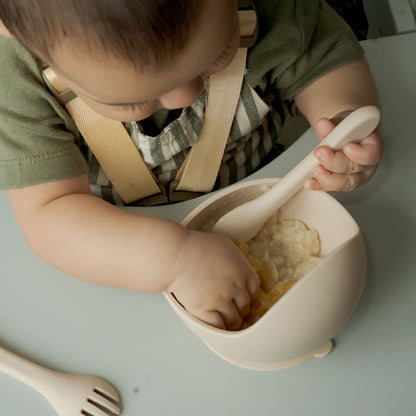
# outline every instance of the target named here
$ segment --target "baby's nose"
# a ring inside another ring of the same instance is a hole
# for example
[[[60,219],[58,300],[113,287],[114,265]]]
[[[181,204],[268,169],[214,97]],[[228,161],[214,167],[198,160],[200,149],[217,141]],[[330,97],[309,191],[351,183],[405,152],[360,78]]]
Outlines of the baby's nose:
[[[164,108],[170,109],[183,108],[191,105],[199,96],[202,92],[204,85],[202,78],[198,76],[186,85],[177,88],[159,97],[159,101]]]

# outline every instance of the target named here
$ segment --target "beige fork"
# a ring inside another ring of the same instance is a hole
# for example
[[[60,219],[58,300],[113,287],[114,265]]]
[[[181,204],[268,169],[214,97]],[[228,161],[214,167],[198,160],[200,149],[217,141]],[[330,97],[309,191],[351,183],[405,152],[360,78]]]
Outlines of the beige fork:
[[[55,409],[59,416],[74,416],[78,415],[91,416],[108,416],[119,415],[121,412],[119,405],[120,399],[114,388],[104,380],[94,376],[89,375],[62,373],[48,369],[25,359],[5,349],[0,347],[0,371],[5,373],[19,380],[35,389],[43,395]]]

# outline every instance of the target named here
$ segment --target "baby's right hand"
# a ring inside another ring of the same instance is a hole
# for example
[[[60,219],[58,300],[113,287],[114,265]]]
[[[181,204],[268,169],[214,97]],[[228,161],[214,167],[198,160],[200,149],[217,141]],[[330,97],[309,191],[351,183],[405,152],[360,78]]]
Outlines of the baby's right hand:
[[[211,325],[222,329],[235,330],[239,329],[243,318],[247,315],[252,297],[259,287],[259,277],[238,248],[229,238],[216,234],[190,230],[189,234],[173,272],[173,279],[167,290],[172,292],[185,309],[201,320]]]

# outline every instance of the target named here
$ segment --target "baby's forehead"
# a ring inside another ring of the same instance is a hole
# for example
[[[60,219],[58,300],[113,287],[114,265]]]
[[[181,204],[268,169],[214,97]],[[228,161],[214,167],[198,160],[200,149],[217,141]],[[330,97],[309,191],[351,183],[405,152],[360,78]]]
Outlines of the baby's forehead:
[[[78,90],[84,92],[92,98],[104,102],[136,102],[155,98],[164,93],[187,83],[207,69],[222,52],[229,39],[235,26],[236,16],[236,8],[230,7],[230,3],[223,3],[215,0],[205,2],[208,6],[197,20],[197,24],[192,31],[192,36],[182,49],[175,54],[162,65],[158,67],[140,65],[141,63],[134,60],[123,59],[99,46],[99,44],[89,45],[75,44],[69,40],[60,43],[54,50],[53,62],[52,66],[63,76],[68,83],[76,86]],[[220,21],[211,19],[219,14],[223,19]],[[214,8],[215,3],[223,6]],[[141,97],[137,96],[139,90]]]
[[[18,1],[11,9],[16,10],[16,15],[10,16],[6,26],[31,52],[49,62],[54,60],[54,50],[71,41],[76,45],[88,49],[93,53],[100,48],[108,54],[133,63],[140,68],[150,67],[154,68],[161,67],[179,50],[183,48],[193,27],[199,24],[199,17],[205,14],[208,5],[215,4],[221,10],[222,1],[214,0],[182,0],[178,2],[167,0],[150,1],[146,0],[92,0],[88,1],[70,0],[61,1],[39,0],[31,0],[30,2]],[[23,19],[18,16],[30,16],[30,19]]]

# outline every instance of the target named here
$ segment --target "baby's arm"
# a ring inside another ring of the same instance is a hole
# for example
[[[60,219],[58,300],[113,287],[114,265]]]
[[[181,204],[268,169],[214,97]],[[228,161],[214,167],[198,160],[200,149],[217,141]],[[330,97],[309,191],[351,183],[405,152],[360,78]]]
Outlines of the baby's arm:
[[[31,249],[46,262],[72,276],[94,284],[129,289],[148,293],[166,290],[174,292],[177,298],[189,311],[202,320],[221,328],[236,329],[241,323],[241,317],[247,313],[251,295],[257,290],[259,283],[257,275],[231,240],[222,236],[190,230],[172,221],[142,216],[127,212],[91,195],[87,175],[83,174],[74,178],[9,191],[9,196],[16,218]]]
[[[330,133],[337,123],[351,111],[365,105],[377,105],[377,95],[373,80],[365,59],[359,59],[336,69],[316,80],[295,95],[295,100],[300,110],[307,118],[320,140]],[[382,139],[377,128],[371,135],[363,140],[360,145],[351,143],[344,146],[343,151],[335,152],[325,146],[314,152],[322,164],[314,170],[314,178],[306,184],[313,189],[323,189],[329,191],[345,191],[353,189],[367,182],[374,174],[382,157],[383,149]]]

